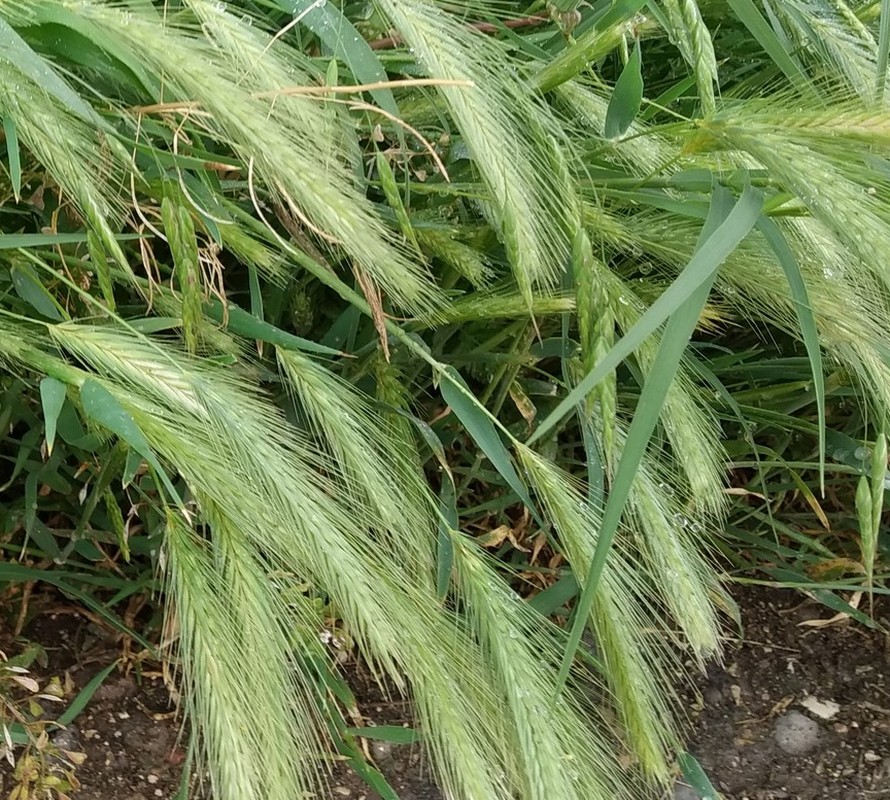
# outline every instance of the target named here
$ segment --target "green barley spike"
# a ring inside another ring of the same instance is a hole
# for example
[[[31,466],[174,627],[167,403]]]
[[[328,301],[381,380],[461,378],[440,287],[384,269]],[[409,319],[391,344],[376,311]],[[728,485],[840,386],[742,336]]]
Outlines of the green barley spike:
[[[199,253],[194,224],[190,214],[186,208],[168,196],[162,200],[161,211],[165,230],[174,264],[174,269],[182,302],[182,327],[188,351],[194,354],[197,350],[200,338],[200,324],[202,317],[202,286],[199,262]]]
[[[573,250],[573,261],[578,321],[582,355],[582,365],[585,372],[590,371],[605,355],[614,344],[615,320],[611,307],[609,294],[603,286],[587,232],[582,229],[575,239]],[[587,408],[602,439],[606,460],[611,462],[615,448],[615,436],[614,419],[617,408],[617,388],[614,373],[597,385],[588,396]]]
[[[395,175],[389,162],[385,155],[378,151],[376,155],[376,164],[378,174],[387,202],[395,214],[401,230],[407,241],[411,243],[415,251],[422,257],[422,252],[414,231],[409,214],[404,204]]]
[[[107,489],[103,495],[106,510],[112,530],[116,538],[122,554],[125,561],[130,562],[130,551],[125,522],[120,507],[113,491]]]
[[[106,251],[99,236],[92,229],[87,232],[87,245],[90,257],[100,289],[110,311],[116,311],[110,267]]]

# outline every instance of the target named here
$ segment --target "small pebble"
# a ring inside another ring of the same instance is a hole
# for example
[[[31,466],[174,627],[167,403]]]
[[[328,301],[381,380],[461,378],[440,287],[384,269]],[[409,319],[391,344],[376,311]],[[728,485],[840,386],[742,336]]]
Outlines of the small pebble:
[[[699,796],[697,792],[685,784],[677,783],[674,787],[672,796],[672,800],[699,800]]]
[[[797,711],[790,711],[778,718],[775,724],[773,734],[775,740],[780,749],[787,754],[797,756],[804,755],[815,749],[819,743],[821,731],[819,725],[809,718]]]
[[[391,759],[393,755],[393,745],[391,742],[383,741],[374,741],[371,746],[371,750],[375,759],[380,762],[384,762]]]
[[[870,750],[865,752],[863,756],[865,761],[873,763],[881,762],[882,757],[873,751]]]
[[[149,784],[154,784],[158,783],[159,779],[158,775],[152,774],[148,774],[150,775],[147,775],[146,779]]]
[[[82,748],[78,739],[78,732],[74,725],[57,733],[51,738],[52,743],[61,750],[76,751]]]

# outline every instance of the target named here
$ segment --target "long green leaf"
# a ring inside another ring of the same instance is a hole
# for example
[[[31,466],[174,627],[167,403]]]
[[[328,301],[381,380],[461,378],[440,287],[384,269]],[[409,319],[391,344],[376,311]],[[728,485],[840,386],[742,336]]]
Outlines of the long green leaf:
[[[87,233],[47,234],[16,234],[0,233],[0,250],[53,246],[67,244],[79,244],[87,242]],[[124,234],[113,237],[120,242],[137,240],[144,237],[138,234]]]
[[[49,62],[34,51],[4,19],[0,16],[0,51],[5,59],[9,60],[17,69],[45,91],[57,99],[74,114],[91,125],[98,127],[105,127],[105,123],[96,113],[56,72]]]
[[[876,71],[876,99],[879,105],[883,103],[886,91],[886,79],[888,68],[888,56],[890,56],[890,0],[881,0],[880,27]]]
[[[527,488],[517,472],[512,458],[492,422],[481,410],[478,401],[474,402],[467,396],[473,394],[459,373],[453,367],[445,367],[445,372],[440,381],[440,390],[445,401],[460,420],[499,473],[522,500],[532,513],[537,513]]]
[[[443,477],[440,493],[440,518],[438,526],[437,559],[437,596],[442,600],[447,596],[451,579],[454,561],[454,548],[452,540],[452,531],[457,530],[459,522],[456,504],[456,493],[454,483],[449,474]]]
[[[116,435],[144,458],[152,466],[172,497],[180,503],[179,496],[140,428],[132,416],[117,399],[104,386],[92,379],[87,379],[81,388],[81,400],[84,411],[89,417]]]
[[[628,356],[692,295],[694,291],[711,277],[748,232],[747,221],[755,204],[759,210],[762,204],[762,195],[758,191],[748,188],[730,216],[708,241],[693,257],[675,281],[659,297],[639,319],[635,325],[617,342],[599,364],[584,377],[543,421],[528,441],[529,446],[545,435],[577,405],[593,388]]]
[[[807,78],[791,57],[777,36],[752,0],[726,0],[734,13],[756,39],[779,68],[799,90],[812,94],[812,89]]]
[[[10,269],[13,286],[19,297],[33,307],[39,314],[48,319],[60,321],[64,318],[61,308],[55,298],[46,288],[30,265],[20,263]]]
[[[699,796],[700,800],[718,800],[719,794],[696,758],[688,752],[683,752],[678,757],[678,764],[685,780]]]
[[[638,42],[622,71],[614,88],[607,110],[604,126],[604,135],[611,140],[624,135],[638,114],[641,106],[644,88],[642,69],[642,56],[640,43]]]
[[[83,688],[74,699],[68,707],[57,719],[56,723],[61,726],[68,726],[84,710],[96,692],[111,673],[117,666],[119,662],[115,661],[94,676]]]
[[[375,53],[344,13],[331,2],[319,2],[315,0],[274,0],[275,4],[284,10],[291,13],[315,34],[335,55],[346,63],[357,80],[364,84],[385,83],[388,79],[387,73]],[[398,105],[390,89],[381,87],[369,91],[382,109],[397,117],[401,116]]]
[[[133,418],[113,395],[103,386],[95,380],[87,379],[81,389],[81,399],[84,410],[89,417],[118,436],[147,460],[153,461],[155,456],[145,436]]]
[[[760,216],[763,198],[759,191],[747,188],[734,208],[729,210],[728,193],[720,188],[714,192],[711,212],[705,224],[697,254],[706,254],[700,265],[704,280],[698,282],[670,318],[664,330],[658,352],[639,399],[607,500],[593,558],[584,576],[584,589],[578,603],[560,671],[560,686],[566,679],[593,606],[597,587],[616,533],[637,472],[657,423],[666,397],[708,297],[719,266],[725,257],[716,258],[728,246],[735,247],[747,236]]]
[[[6,147],[9,173],[14,195],[16,202],[20,201],[22,184],[22,176],[21,157],[16,124],[12,117],[4,116],[2,122],[2,126],[6,141]]]
[[[82,47],[85,57],[81,62],[107,71],[110,63],[102,64],[102,59],[95,54],[101,53],[102,57],[115,59],[148,90],[152,91],[160,80],[160,76],[150,74],[120,39],[106,33],[98,26],[75,10],[66,8],[64,4],[34,3],[36,7],[33,11],[35,25],[45,26],[52,34],[53,45],[64,56],[77,60],[74,55]],[[62,39],[59,35],[59,27],[68,28],[74,35]],[[87,50],[92,48],[93,54],[91,59]],[[118,70],[115,77],[123,73]]]
[[[800,330],[809,359],[813,381],[813,387],[816,398],[819,428],[819,448],[820,484],[823,494],[825,486],[825,440],[826,420],[824,374],[822,363],[822,356],[818,330],[810,302],[807,288],[795,255],[778,225],[768,217],[762,216],[757,224],[757,228],[763,235],[777,257],[784,271],[790,289],[797,313]]]
[[[214,298],[203,307],[210,318],[219,323],[225,323],[228,329],[239,336],[252,340],[262,341],[282,348],[308,352],[331,356],[342,356],[343,352],[291,334],[259,318],[232,303],[228,303],[224,310],[221,301]]]
[[[384,725],[386,726],[350,727],[345,728],[345,732],[350,735],[363,738],[400,744],[412,744],[420,741],[420,736],[415,729],[392,725]]]

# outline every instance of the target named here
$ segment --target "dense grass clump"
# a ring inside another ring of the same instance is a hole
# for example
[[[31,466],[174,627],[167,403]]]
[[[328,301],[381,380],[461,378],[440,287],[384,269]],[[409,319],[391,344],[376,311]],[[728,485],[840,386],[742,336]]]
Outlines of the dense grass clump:
[[[715,552],[789,582],[811,580],[813,564],[846,558],[843,587],[876,585],[890,389],[887,336],[890,247],[890,113],[885,100],[890,4],[873,2],[694,0],[559,2],[383,0],[373,3],[177,0],[0,0],[0,398],[0,507],[8,584],[30,581],[43,558],[46,579],[120,626],[115,607],[131,594],[163,589],[163,655],[177,667],[200,756],[219,800],[293,800],[325,785],[324,754],[337,749],[384,795],[395,796],[363,756],[344,720],[354,701],[324,629],[335,624],[380,682],[412,698],[420,736],[446,795],[455,800],[613,800],[670,784],[681,743],[674,689],[685,668],[719,653],[721,616],[732,611]],[[856,552],[836,539],[802,547],[794,564],[766,526],[793,538],[796,528],[772,517],[793,482],[787,513],[828,514],[832,486],[856,509]]]

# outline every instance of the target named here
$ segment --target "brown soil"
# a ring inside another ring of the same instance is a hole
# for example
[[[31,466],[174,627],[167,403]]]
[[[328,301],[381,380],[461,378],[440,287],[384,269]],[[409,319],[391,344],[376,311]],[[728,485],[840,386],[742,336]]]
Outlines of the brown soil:
[[[700,709],[695,715],[691,750],[699,759],[717,788],[730,800],[880,800],[890,797],[890,641],[886,634],[845,621],[819,628],[808,623],[832,618],[832,612],[814,601],[803,602],[799,592],[757,589],[736,593],[744,618],[743,640],[727,652],[724,667],[713,666],[701,684]],[[801,714],[819,727],[805,723],[815,735],[811,751],[796,755],[783,751],[777,739],[789,719],[799,719]],[[874,617],[890,629],[890,602],[877,603]]]
[[[144,800],[173,798],[178,791],[184,753],[179,744],[180,723],[160,673],[135,669],[128,675],[112,673],[96,690],[89,704],[65,730],[52,732],[50,740],[55,747],[86,755],[86,760],[73,771],[81,787],[72,794],[72,800]],[[39,616],[25,629],[24,638],[41,645],[46,651],[46,665],[33,665],[30,672],[43,685],[52,676],[69,676],[75,686],[70,695],[76,695],[92,678],[120,656],[120,647],[108,631],[85,620],[76,614],[50,612]],[[0,796],[6,797],[14,785],[6,763],[0,765]],[[22,647],[11,642],[7,634],[0,648],[11,657]],[[53,706],[43,702],[43,707],[53,711]]]
[[[743,639],[729,645],[724,667],[713,666],[690,697],[692,740],[690,748],[727,800],[890,800],[890,646],[886,635],[843,620],[823,628],[798,624],[807,620],[831,618],[832,612],[789,591],[754,589],[737,592],[745,624]],[[111,675],[98,690],[90,704],[56,743],[66,749],[84,752],[88,759],[75,771],[81,785],[72,800],[173,800],[177,795],[184,756],[178,720],[159,674],[145,673],[138,676]],[[94,626],[71,615],[43,615],[26,630],[27,636],[47,648],[49,664],[38,672],[46,676],[68,672],[79,687],[117,656],[117,647]],[[368,751],[403,800],[441,800],[441,793],[433,786],[419,748],[368,741]],[[815,744],[804,754],[792,755],[782,750],[775,735],[789,715],[801,714],[817,723]],[[406,704],[382,697],[370,686],[361,686],[366,699],[362,709],[366,724],[402,725],[411,722]],[[334,772],[326,800],[380,800],[343,766]],[[12,788],[8,769],[0,764],[0,796],[5,797]],[[890,629],[890,602],[878,605],[875,616]],[[680,800],[697,797],[679,784],[673,795]],[[11,656],[15,651],[7,640],[2,648]]]

